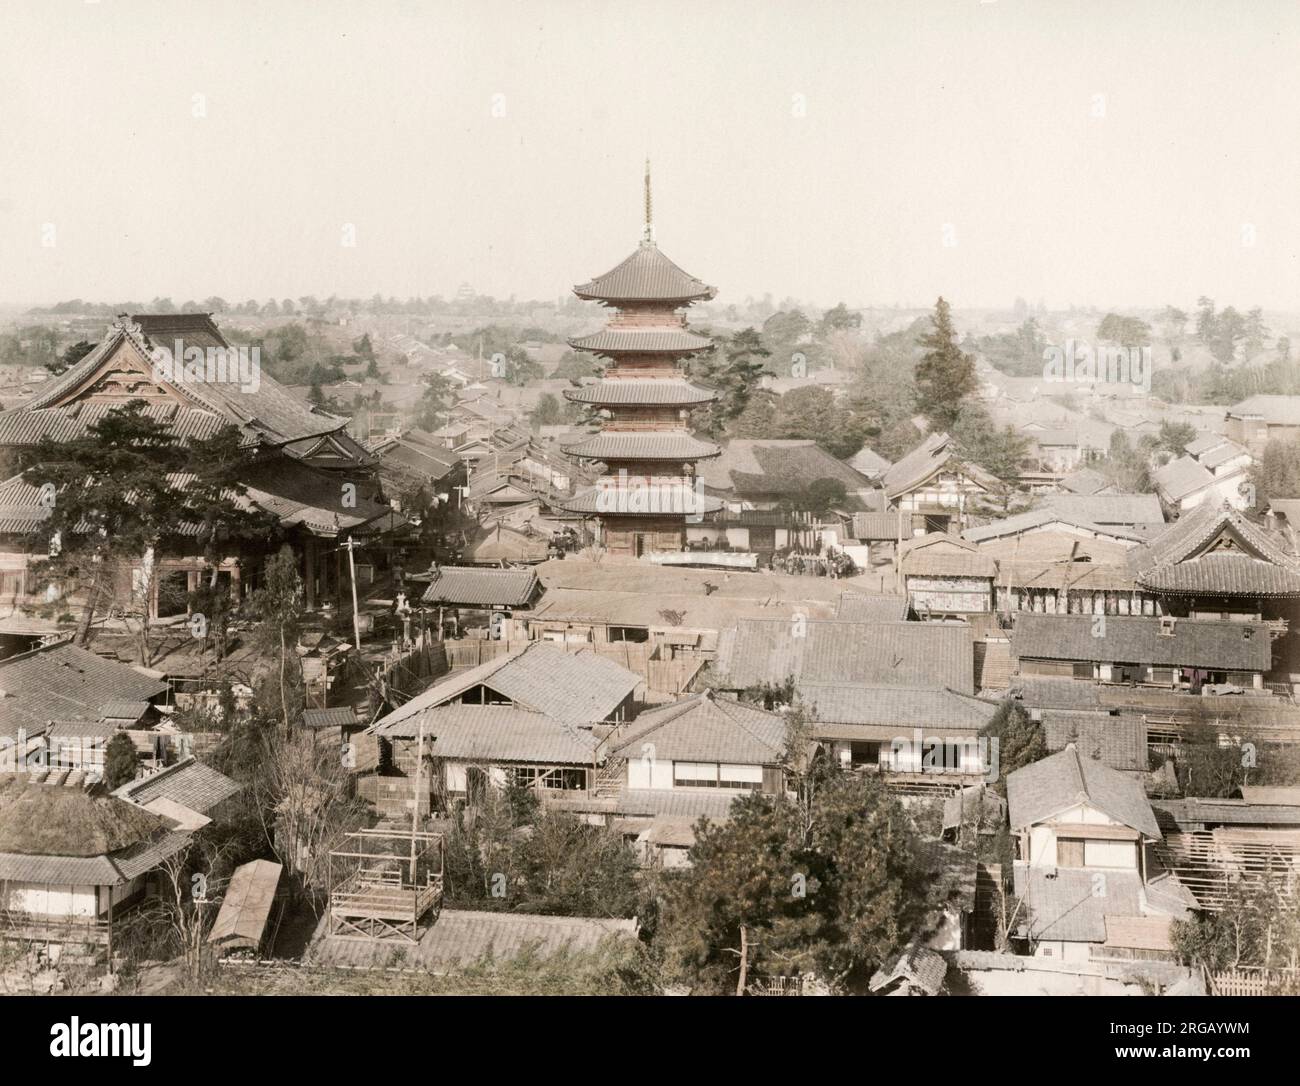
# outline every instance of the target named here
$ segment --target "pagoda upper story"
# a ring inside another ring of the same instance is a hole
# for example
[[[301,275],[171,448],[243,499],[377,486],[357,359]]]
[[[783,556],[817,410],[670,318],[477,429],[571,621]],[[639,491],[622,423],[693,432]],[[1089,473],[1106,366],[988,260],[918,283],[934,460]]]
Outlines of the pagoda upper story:
[[[690,410],[714,401],[714,392],[693,385],[680,374],[680,364],[694,354],[712,348],[711,339],[688,330],[684,310],[696,301],[714,298],[715,289],[682,270],[660,251],[651,238],[648,233],[634,253],[606,274],[574,288],[576,296],[612,307],[615,311],[604,330],[568,341],[573,348],[606,356],[611,361],[601,381],[564,394],[569,400],[602,409],[608,414],[601,433],[568,449],[573,455],[623,464],[650,461],[671,461],[682,465],[719,454],[717,446],[688,434],[686,420]]]

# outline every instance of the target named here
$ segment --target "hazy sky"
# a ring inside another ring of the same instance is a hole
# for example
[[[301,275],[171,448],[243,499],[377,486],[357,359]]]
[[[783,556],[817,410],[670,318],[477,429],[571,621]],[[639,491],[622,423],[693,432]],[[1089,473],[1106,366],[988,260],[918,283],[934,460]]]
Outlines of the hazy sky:
[[[895,3],[746,0],[536,0],[526,3],[353,0],[4,0],[0,34],[0,303],[123,299],[453,293],[462,280],[497,296],[553,298],[625,257],[640,237],[642,159],[653,157],[657,240],[672,258],[733,301],[768,292],[820,302],[929,304],[941,292],[958,306],[1008,306],[1017,294],[1054,305],[1191,305],[1202,292],[1225,304],[1293,309],[1300,303],[1300,7],[1296,0],[911,0]]]

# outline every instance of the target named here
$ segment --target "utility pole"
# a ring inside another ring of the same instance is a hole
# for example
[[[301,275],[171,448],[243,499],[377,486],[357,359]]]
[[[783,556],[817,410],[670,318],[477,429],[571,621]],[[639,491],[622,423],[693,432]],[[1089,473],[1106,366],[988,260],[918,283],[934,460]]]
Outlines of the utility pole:
[[[362,650],[360,641],[359,628],[358,599],[357,595],[355,565],[353,552],[356,545],[354,538],[350,537],[342,545],[347,551],[349,555],[349,565],[353,611],[354,643],[359,656]]]

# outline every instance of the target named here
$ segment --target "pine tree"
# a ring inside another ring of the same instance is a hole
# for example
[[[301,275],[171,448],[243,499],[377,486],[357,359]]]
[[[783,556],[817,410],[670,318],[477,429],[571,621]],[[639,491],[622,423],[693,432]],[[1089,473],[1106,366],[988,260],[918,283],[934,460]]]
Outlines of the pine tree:
[[[944,298],[939,297],[932,319],[933,330],[919,340],[926,352],[916,367],[917,406],[936,430],[948,430],[956,423],[965,399],[975,393],[979,387],[973,357],[962,352],[957,343],[949,305]]]

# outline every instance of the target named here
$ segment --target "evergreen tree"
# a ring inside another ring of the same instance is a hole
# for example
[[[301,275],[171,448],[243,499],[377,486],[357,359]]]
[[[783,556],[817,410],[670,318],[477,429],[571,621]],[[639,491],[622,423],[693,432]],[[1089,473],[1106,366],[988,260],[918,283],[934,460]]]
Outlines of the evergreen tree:
[[[117,732],[109,741],[105,749],[104,782],[108,790],[112,791],[134,780],[137,774],[139,766],[138,755],[134,744],[128,735],[123,732]]]
[[[952,428],[959,417],[964,400],[975,393],[979,387],[973,357],[962,352],[957,343],[949,305],[941,296],[937,301],[932,321],[933,329],[920,340],[925,352],[916,368],[917,407],[929,420],[934,429],[946,431]]]
[[[985,733],[990,739],[997,741],[998,779],[994,786],[1005,795],[1005,781],[1009,774],[1046,756],[1047,752],[1046,741],[1041,723],[1033,720],[1018,701],[1008,698],[1001,702]]]
[[[765,361],[771,354],[758,331],[751,327],[739,331],[723,345],[721,360],[716,348],[711,357],[699,361],[699,375],[718,395],[717,401],[711,405],[706,422],[708,432],[714,436],[721,436],[733,421],[745,411],[765,369]]]

